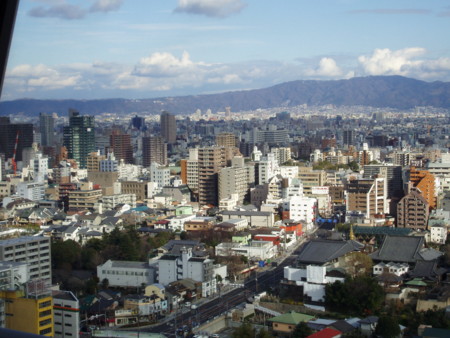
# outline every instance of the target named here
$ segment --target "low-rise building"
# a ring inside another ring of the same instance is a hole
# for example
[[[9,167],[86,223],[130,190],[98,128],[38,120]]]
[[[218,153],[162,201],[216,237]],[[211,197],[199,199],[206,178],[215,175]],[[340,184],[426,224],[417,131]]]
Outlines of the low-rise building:
[[[139,287],[143,284],[147,285],[155,283],[155,277],[156,267],[150,265],[146,262],[118,261],[109,260],[101,265],[97,266],[97,275],[100,281],[107,279],[110,286],[117,287]]]

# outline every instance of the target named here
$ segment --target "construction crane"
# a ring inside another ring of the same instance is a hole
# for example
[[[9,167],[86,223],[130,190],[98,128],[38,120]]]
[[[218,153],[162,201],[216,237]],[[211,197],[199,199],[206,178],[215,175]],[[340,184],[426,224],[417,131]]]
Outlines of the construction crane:
[[[16,154],[18,146],[19,135],[19,131],[17,131],[16,138],[15,142],[13,155],[12,162],[14,176],[16,175],[17,167],[16,158]]]

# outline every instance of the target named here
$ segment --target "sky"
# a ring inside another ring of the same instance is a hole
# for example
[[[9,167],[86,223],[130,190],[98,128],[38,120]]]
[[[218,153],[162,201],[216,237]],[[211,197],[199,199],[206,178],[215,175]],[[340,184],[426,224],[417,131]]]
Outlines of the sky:
[[[446,0],[237,0],[20,0],[1,101],[12,100],[21,98],[58,99],[149,98],[204,94],[269,87],[283,82],[297,80],[333,80],[372,75],[401,75],[427,81],[450,81],[450,1]]]

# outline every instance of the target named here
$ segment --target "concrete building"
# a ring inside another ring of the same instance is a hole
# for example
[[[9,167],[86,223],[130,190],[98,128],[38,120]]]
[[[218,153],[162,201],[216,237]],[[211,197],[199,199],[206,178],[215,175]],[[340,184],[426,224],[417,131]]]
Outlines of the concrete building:
[[[88,172],[95,172],[100,171],[100,161],[106,159],[106,157],[105,155],[101,155],[100,152],[92,152],[88,154],[87,159],[87,168]]]
[[[37,335],[52,337],[54,336],[53,311],[52,298],[48,289],[42,288],[38,282],[29,282],[25,290],[33,290],[28,292],[18,291],[0,291],[1,298],[5,299],[5,327],[9,329],[30,333]]]
[[[447,229],[445,226],[439,225],[434,225],[430,227],[430,241],[434,243],[440,244],[442,245],[446,243],[447,237]]]
[[[69,209],[80,209],[78,210],[94,209],[96,205],[102,197],[102,189],[94,189],[92,190],[77,190],[69,191],[68,194],[69,205]]]
[[[130,205],[131,209],[136,207],[136,195],[134,194],[114,194],[116,195],[103,196],[101,200],[103,204],[103,208],[106,210],[110,210],[114,208],[118,205],[121,204],[126,204]]]
[[[169,186],[170,184],[170,169],[169,167],[161,166],[160,164],[153,162],[150,166],[150,181],[153,182],[157,183],[159,188],[160,187]]]
[[[399,201],[397,208],[397,227],[404,228],[410,228],[418,230],[423,230],[427,229],[428,220],[429,214],[429,205],[421,193],[416,188],[412,188],[410,192]]]
[[[226,166],[225,147],[207,147],[205,148],[199,148],[198,155],[199,162],[198,163],[198,169],[199,175],[198,184],[199,204],[203,206],[204,205],[211,204],[217,206],[218,204],[218,174],[220,170]]]
[[[238,145],[238,139],[236,135],[232,133],[226,132],[222,133],[218,133],[220,134],[216,135],[216,144],[217,146],[226,147],[237,147]]]
[[[277,148],[272,148],[270,152],[274,154],[277,161],[280,166],[286,162],[292,159],[291,155],[291,151],[290,147],[281,147]]]
[[[89,154],[95,150],[95,120],[94,116],[81,116],[78,111],[69,110],[69,126],[64,127],[64,145],[67,149],[69,158],[76,160],[80,168],[87,168],[87,158]]]
[[[100,281],[107,279],[110,286],[117,287],[139,287],[144,284],[149,285],[155,283],[156,273],[156,267],[150,265],[146,262],[119,261],[108,260],[104,264],[97,266],[97,275]]]
[[[301,181],[303,185],[303,190],[305,195],[311,194],[312,187],[323,186],[327,184],[326,180],[327,176],[326,171],[322,170],[315,170],[311,167],[299,167],[298,177]]]
[[[238,203],[243,204],[245,198],[249,192],[249,190],[254,184],[255,179],[254,170],[254,166],[245,166],[243,157],[235,157],[232,161],[232,166],[230,167],[222,168],[219,173],[219,184],[218,182],[219,201],[228,198],[234,194],[238,194]]]
[[[182,182],[188,186],[190,190],[194,192],[198,192],[199,171],[198,152],[198,148],[189,149],[189,158],[181,160],[181,176]]]
[[[128,134],[124,134],[114,129],[110,136],[110,147],[118,161],[122,160],[126,163],[133,164],[133,149],[131,143],[131,136]]]
[[[119,162],[116,158],[115,154],[113,153],[107,153],[107,158],[99,161],[99,171],[102,172],[118,172]]]
[[[9,117],[0,117],[0,153],[5,154],[5,160],[11,159],[13,157],[16,141],[17,139],[16,163],[23,160],[22,154],[23,150],[27,148],[31,148],[33,143],[33,124],[21,124],[11,123]]]
[[[418,189],[427,202],[431,210],[436,208],[435,183],[435,176],[426,170],[421,170],[411,166],[410,173],[410,181],[414,187]]]
[[[250,227],[273,227],[274,223],[274,215],[272,212],[264,211],[229,211],[225,210],[220,213],[223,219],[223,221],[227,221],[231,219],[246,219]]]
[[[17,195],[21,197],[21,198],[28,199],[33,201],[37,201],[44,200],[45,198],[45,190],[47,186],[47,184],[43,182],[35,182],[31,181],[33,182],[21,182],[17,184],[16,191]]]
[[[122,181],[121,184],[121,188],[122,194],[134,194],[137,201],[143,201],[149,198],[153,197],[153,195],[159,191],[159,186],[156,182],[140,181]]]
[[[0,241],[0,261],[13,262],[27,262],[28,274],[30,280],[42,279],[51,284],[51,267],[50,244],[50,240],[48,237],[30,236],[24,236]]]
[[[176,122],[175,116],[166,111],[163,111],[160,116],[161,132],[162,137],[163,137],[168,144],[172,144],[176,143],[176,135],[177,131]]]
[[[376,178],[374,179],[360,179],[349,181],[347,188],[347,196],[346,203],[347,213],[354,212],[362,212],[367,220],[372,219],[377,215],[384,215],[389,213],[389,209],[387,199],[386,182],[384,178]]]
[[[156,163],[162,165],[167,165],[167,159],[168,161],[167,152],[167,145],[163,137],[157,136],[151,136],[142,138],[143,152],[143,167],[150,167],[151,163]]]
[[[51,147],[55,146],[54,137],[54,119],[52,114],[40,113],[39,116],[39,123],[41,138],[41,146],[44,147]]]
[[[283,213],[283,219],[290,219],[296,221],[303,221],[306,228],[308,230],[312,229],[317,215],[317,199],[304,196],[293,196],[283,201],[282,205]]]
[[[179,255],[175,254],[167,254],[162,256],[158,261],[158,282],[163,285],[167,285],[172,282],[184,279],[189,278],[202,283],[202,289],[204,284],[205,290],[208,290],[208,294],[204,294],[204,298],[216,292],[216,282],[213,270],[214,269],[213,260],[203,257],[194,257],[192,253],[192,248],[188,247],[182,247]]]
[[[80,325],[80,305],[76,296],[71,291],[52,291],[53,302],[54,324],[54,338],[79,337]]]

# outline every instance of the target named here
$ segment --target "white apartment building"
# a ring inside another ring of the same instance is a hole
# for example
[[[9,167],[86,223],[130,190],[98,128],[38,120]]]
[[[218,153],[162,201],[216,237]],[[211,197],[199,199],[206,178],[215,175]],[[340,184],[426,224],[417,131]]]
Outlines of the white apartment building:
[[[309,298],[313,302],[323,302],[325,297],[325,287],[327,284],[331,284],[337,281],[344,282],[346,277],[334,277],[327,274],[327,266],[308,265],[303,268],[284,267],[284,278],[290,281],[294,281],[299,286],[303,286],[303,294]],[[325,310],[324,306],[317,306],[305,305],[309,307],[324,311]]]
[[[150,265],[146,262],[122,261],[107,260],[104,264],[97,266],[97,275],[100,281],[107,279],[110,286],[117,287],[139,287],[143,284],[148,285],[155,283],[155,277],[156,267]]]
[[[173,231],[176,232],[183,231],[184,227],[184,223],[193,219],[196,218],[196,215],[194,214],[190,215],[182,215],[174,217],[169,220],[168,228]]]
[[[0,261],[15,262],[27,262],[28,274],[30,280],[38,279],[42,279],[51,283],[51,267],[50,244],[50,240],[48,237],[32,236],[24,236],[0,241]]]
[[[108,210],[112,209],[115,207],[119,204],[126,204],[130,205],[131,209],[136,207],[136,195],[134,194],[114,194],[116,195],[102,196],[103,209]]]
[[[289,218],[296,221],[304,221],[307,231],[313,227],[316,215],[316,208],[317,200],[314,198],[299,196],[293,196],[283,201],[282,205],[283,211],[289,211]]]
[[[278,249],[276,245],[269,241],[257,241],[253,240],[248,244],[237,243],[233,243],[225,242],[220,244],[215,247],[215,252],[217,256],[244,256],[252,260],[265,260],[274,258],[278,254]]]
[[[163,187],[171,185],[170,184],[170,169],[171,168],[162,166],[155,162],[153,162],[150,166],[150,181],[153,182],[157,182],[159,187]]]
[[[241,204],[244,202],[244,198],[249,191],[250,187],[255,183],[255,177],[254,166],[245,166],[243,157],[235,157],[232,161],[232,167],[222,168],[219,173],[218,183],[219,195],[219,201],[229,198],[234,194],[238,194],[238,203]]]
[[[446,243],[447,235],[447,229],[445,226],[441,225],[434,225],[430,227],[430,241],[434,243],[440,244],[444,244]]]
[[[286,162],[292,159],[291,155],[291,151],[290,147],[281,147],[277,148],[273,148],[271,149],[271,153],[274,153],[275,157],[276,158],[279,165],[281,165]]]
[[[273,153],[269,153],[266,157],[263,157],[261,161],[257,162],[258,178],[258,182],[255,183],[259,184],[263,184],[268,183],[270,179],[278,173],[279,173],[279,166],[274,154]]]
[[[16,190],[16,194],[20,196],[21,198],[28,199],[33,201],[37,201],[44,200],[45,198],[45,190],[47,186],[47,184],[43,182],[19,182],[21,183],[17,184]]]
[[[181,250],[180,255],[167,254],[162,256],[158,261],[158,282],[165,286],[172,282],[186,278],[190,278],[196,281],[202,282],[202,288],[204,288],[208,294],[203,296],[205,297],[216,292],[216,285],[214,277],[214,269],[213,260],[205,257],[193,257],[192,252],[192,248],[183,247]]]
[[[80,321],[80,317],[79,313],[80,309],[80,305],[76,296],[70,291],[52,291],[53,303],[54,325],[54,338],[79,337]]]
[[[293,179],[298,177],[299,169],[299,167],[297,166],[280,166],[279,168],[279,172],[282,177],[285,178],[289,178]]]
[[[101,172],[117,172],[118,170],[119,165],[119,161],[115,159],[114,153],[108,153],[107,158],[99,161],[99,168]]]
[[[48,177],[48,157],[44,157],[41,153],[37,153],[30,161],[30,169],[32,170],[33,174],[34,181],[38,183],[47,183]]]

